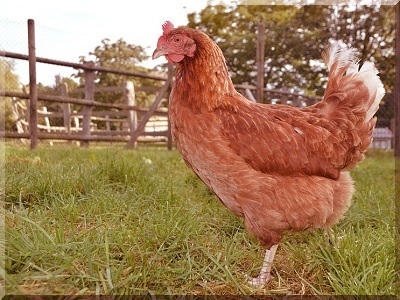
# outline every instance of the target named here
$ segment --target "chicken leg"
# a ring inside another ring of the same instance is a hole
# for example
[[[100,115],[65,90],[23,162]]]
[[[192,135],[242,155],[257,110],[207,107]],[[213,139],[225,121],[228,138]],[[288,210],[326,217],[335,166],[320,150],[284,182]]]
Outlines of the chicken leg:
[[[257,277],[248,279],[248,283],[251,285],[259,287],[263,286],[267,283],[268,283],[271,277],[270,274],[271,269],[273,260],[277,249],[278,248],[278,244],[274,245],[269,249],[266,249],[265,255],[262,267],[260,273]]]

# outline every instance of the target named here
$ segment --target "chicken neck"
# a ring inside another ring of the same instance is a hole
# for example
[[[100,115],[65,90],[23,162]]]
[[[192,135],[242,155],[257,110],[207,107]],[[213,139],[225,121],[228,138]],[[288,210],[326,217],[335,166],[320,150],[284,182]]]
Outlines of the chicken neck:
[[[175,84],[172,93],[173,98],[185,100],[188,106],[191,106],[195,112],[202,112],[211,111],[218,107],[228,105],[226,96],[231,96],[237,93],[230,78],[223,54],[219,48],[214,42],[201,35],[195,37],[198,50],[194,57],[188,57],[178,64],[175,76]]]

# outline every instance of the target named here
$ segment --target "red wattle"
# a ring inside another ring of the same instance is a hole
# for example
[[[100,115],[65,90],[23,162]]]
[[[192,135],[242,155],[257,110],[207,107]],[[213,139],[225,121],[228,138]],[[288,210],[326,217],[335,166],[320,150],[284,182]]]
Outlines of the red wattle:
[[[166,55],[167,59],[172,62],[175,63],[177,63],[181,61],[184,57],[184,55],[174,54],[170,54]]]

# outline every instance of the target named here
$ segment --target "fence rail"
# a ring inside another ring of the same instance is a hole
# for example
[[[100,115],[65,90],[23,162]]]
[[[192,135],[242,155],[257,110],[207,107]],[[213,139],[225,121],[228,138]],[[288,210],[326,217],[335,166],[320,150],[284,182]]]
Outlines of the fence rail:
[[[122,104],[106,103],[98,102],[94,100],[89,100],[70,97],[52,95],[42,94],[38,93],[38,100],[50,101],[51,102],[68,103],[73,104],[86,105],[96,107],[101,107],[114,108],[124,110],[133,110],[141,112],[147,112],[148,109],[141,108],[137,106],[131,106]],[[29,99],[30,95],[27,93],[0,90],[0,95],[7,97],[14,97],[22,99]],[[164,111],[159,110],[155,109],[154,114],[166,115],[168,114]],[[118,89],[115,87],[113,87],[113,91]],[[120,87],[118,90],[121,90]]]
[[[75,63],[45,58],[40,57],[36,57],[36,62],[55,65],[69,67],[76,69],[80,69],[89,71],[108,72],[120,75],[124,75],[136,77],[145,78],[164,81],[168,80],[168,77],[150,74],[135,71],[115,69],[115,68],[85,64]],[[25,60],[29,60],[29,56],[27,55],[12,52],[4,51],[0,51],[0,56],[16,59]]]

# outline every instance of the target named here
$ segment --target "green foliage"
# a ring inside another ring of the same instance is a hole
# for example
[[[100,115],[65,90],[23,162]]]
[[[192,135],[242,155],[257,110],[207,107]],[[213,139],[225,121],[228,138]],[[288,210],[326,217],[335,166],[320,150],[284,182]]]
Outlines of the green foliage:
[[[13,115],[12,108],[11,99],[7,97],[0,97],[0,131],[14,131],[16,130],[15,119]]]
[[[219,6],[208,6],[199,13],[188,14],[188,26],[205,31],[223,50],[234,83],[247,83],[255,84],[256,76],[256,67],[255,63],[257,36],[257,24],[261,22],[266,25],[265,72],[265,84],[269,87],[278,89],[283,88],[296,92],[304,91],[309,95],[322,95],[326,81],[327,70],[325,66],[321,65],[321,53],[332,39],[338,40],[352,47],[356,47],[360,52],[361,61],[372,59],[381,73],[381,77],[388,91],[393,90],[394,74],[394,7],[386,6],[360,6],[356,7],[347,5],[335,6],[321,5],[299,6],[273,6],[253,5]]]
[[[160,294],[288,294],[311,294],[346,295],[367,294],[381,295],[394,294],[394,211],[393,162],[392,153],[374,152],[352,172],[357,190],[352,206],[345,217],[329,234],[330,241],[325,240],[321,231],[287,234],[280,245],[274,263],[273,280],[260,290],[247,286],[245,274],[257,275],[261,265],[264,250],[246,232],[242,220],[231,213],[219,202],[187,167],[176,151],[139,149],[135,151],[125,150],[121,147],[84,149],[72,146],[42,147],[34,151],[7,143],[5,165],[5,180],[6,290],[8,294],[107,294],[111,295],[134,294],[149,295]]]
[[[137,71],[145,73],[149,71],[149,70],[141,65],[143,61],[149,58],[145,53],[145,48],[131,44],[129,44],[122,39],[120,39],[113,43],[108,39],[103,39],[100,45],[95,48],[93,52],[89,52],[89,57],[81,56],[79,61],[82,63],[92,60],[96,65],[106,67],[111,67],[118,70]],[[135,87],[146,86],[160,86],[160,82],[154,80],[110,73],[106,72],[98,72],[96,75],[96,87],[122,87],[124,82],[128,80],[133,81]],[[122,92],[110,92],[106,93],[96,94],[96,101],[111,103],[121,103]],[[138,105],[147,106],[151,104],[154,94],[143,91],[138,91],[134,93]],[[84,82],[84,75],[83,71],[79,71],[75,76],[79,78],[82,85]]]
[[[332,37],[339,40],[343,40],[348,45],[354,47],[360,51],[360,60],[363,61],[371,60],[375,62],[383,83],[388,92],[394,92],[395,70],[395,6],[383,5],[374,5],[370,6],[345,7],[339,10],[340,17],[336,21],[337,28]]]
[[[19,91],[19,78],[17,74],[15,74],[14,67],[14,60],[0,58],[0,90],[15,91]],[[11,102],[11,98],[0,96],[0,131],[12,131],[16,130],[15,121],[12,110]]]
[[[10,59],[0,58],[0,90],[9,90],[14,91],[18,90],[19,86],[19,79],[18,75],[15,74],[15,63],[14,61]]]

